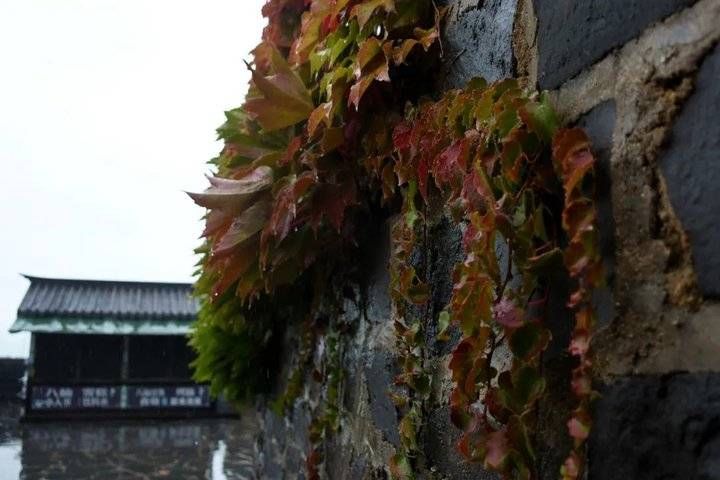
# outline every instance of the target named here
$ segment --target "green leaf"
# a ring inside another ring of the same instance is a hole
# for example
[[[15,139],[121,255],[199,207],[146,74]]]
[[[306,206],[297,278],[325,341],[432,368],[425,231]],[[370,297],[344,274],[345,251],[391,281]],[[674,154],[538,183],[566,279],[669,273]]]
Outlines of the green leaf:
[[[530,406],[544,393],[546,385],[546,380],[542,377],[536,368],[528,366],[523,366],[513,375],[514,395],[519,404],[523,406]],[[517,411],[520,415],[523,411]]]
[[[389,466],[392,480],[413,480],[415,477],[411,464],[407,456],[401,453],[396,453],[390,460],[390,464]]]
[[[448,331],[449,330],[451,318],[449,313],[445,310],[440,312],[438,319],[438,332],[437,337],[438,341],[447,341],[450,339]]]
[[[557,275],[558,273],[562,274],[565,270],[563,262],[563,252],[558,248],[554,248],[548,251],[529,258],[526,267],[525,266],[526,271],[535,275]]]
[[[417,449],[417,440],[416,435],[417,431],[417,427],[416,423],[417,419],[417,415],[413,407],[401,420],[398,427],[401,441],[404,447],[411,450]]]
[[[549,331],[536,322],[529,322],[518,328],[510,335],[509,344],[511,350],[515,356],[521,359],[525,359],[530,356],[544,349],[549,341],[550,337]]]
[[[554,110],[550,104],[547,92],[542,92],[538,103],[529,103],[525,106],[530,116],[526,121],[531,130],[537,134],[545,143],[550,143],[559,126],[559,122]]]

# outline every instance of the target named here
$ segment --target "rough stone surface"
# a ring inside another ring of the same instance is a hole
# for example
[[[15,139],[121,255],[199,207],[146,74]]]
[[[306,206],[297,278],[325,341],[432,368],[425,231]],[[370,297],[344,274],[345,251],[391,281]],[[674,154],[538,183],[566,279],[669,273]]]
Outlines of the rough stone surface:
[[[698,373],[661,376],[639,376],[622,378],[605,387],[597,406],[595,425],[590,444],[590,480],[643,479],[688,479],[707,480],[720,478],[720,373]]]
[[[538,80],[541,89],[551,89],[557,87],[600,59],[611,50],[622,45],[636,36],[653,23],[664,18],[677,11],[692,4],[698,0],[534,0],[535,11],[538,19],[538,28],[537,37],[539,53]]]
[[[661,158],[660,166],[667,185],[671,202],[691,242],[695,270],[701,290],[707,296],[720,297],[720,196],[717,192],[720,184],[720,123],[716,120],[720,109],[720,90],[717,85],[720,74],[720,47],[716,47],[700,68],[694,94],[689,98],[676,120],[672,131],[668,150]]]
[[[430,305],[430,316],[432,320],[426,327],[426,343],[431,354],[438,355],[444,355],[450,353],[459,339],[460,331],[453,330],[451,334],[451,340],[447,342],[437,341],[437,320],[441,311],[446,308],[452,294],[452,274],[457,264],[463,261],[464,253],[461,243],[462,230],[443,216],[436,227],[431,229],[428,253],[428,271],[429,283],[432,287],[432,295]]]
[[[369,401],[371,416],[375,424],[383,434],[385,439],[397,447],[400,442],[398,430],[398,423],[395,408],[388,395],[388,391],[393,382],[398,370],[396,364],[395,359],[384,352],[376,352],[372,359],[370,366],[366,371],[367,385],[369,393]]]
[[[616,107],[616,121],[610,166],[615,235],[615,271],[613,293],[616,311],[613,323],[595,336],[596,370],[601,377],[638,373],[659,373],[682,370],[696,371],[720,369],[717,356],[704,358],[695,352],[711,352],[719,347],[710,330],[710,302],[703,303],[696,293],[690,250],[675,219],[662,184],[660,159],[676,117],[691,94],[699,66],[720,40],[720,4],[715,0],[700,0],[692,6],[645,30],[638,37],[566,83],[551,95],[562,118],[574,121],[605,100],[614,100]]]
[[[437,409],[429,414],[426,447],[426,455],[429,461],[435,468],[442,478],[449,478],[459,480],[497,480],[497,476],[486,471],[478,465],[470,465],[463,462],[455,446],[461,433],[448,422],[450,412],[449,407],[445,406]]]
[[[517,0],[489,0],[485,1],[469,0],[450,0],[445,2],[450,8],[446,27],[443,33],[443,45],[445,57],[440,77],[445,88],[458,88],[463,86],[474,77],[480,76],[490,81],[512,76],[513,70],[512,34]]]

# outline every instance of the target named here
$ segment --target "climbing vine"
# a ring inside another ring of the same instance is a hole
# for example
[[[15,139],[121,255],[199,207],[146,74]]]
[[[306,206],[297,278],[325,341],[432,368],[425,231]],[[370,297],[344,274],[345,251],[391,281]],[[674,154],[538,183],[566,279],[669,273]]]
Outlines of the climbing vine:
[[[561,128],[546,97],[523,89],[515,79],[489,84],[479,79],[434,99],[422,97],[433,89],[427,81],[442,52],[439,34],[444,11],[429,0],[269,0],[262,9],[269,22],[248,66],[252,77],[244,105],[226,113],[227,121],[217,132],[226,145],[213,163],[208,190],[189,196],[207,210],[196,289],[202,305],[192,342],[199,355],[194,365],[197,380],[210,382],[213,391],[239,402],[265,387],[285,326],[295,318],[305,318],[297,359],[285,392],[274,404],[279,414],[288,411],[302,390],[309,369],[323,390],[309,433],[308,477],[320,477],[324,439],[341,428],[342,341],[350,327],[337,322],[339,307],[328,321],[323,298],[338,298],[337,286],[349,282],[366,224],[391,219],[390,285],[400,371],[391,395],[400,416],[400,447],[388,464],[393,478],[412,478],[425,461],[418,443],[432,387],[423,345],[431,318],[426,260],[415,254],[427,235],[428,209],[440,203],[461,227],[464,258],[454,271],[452,299],[438,319],[441,340],[449,341],[451,329],[460,333],[449,364],[453,385],[450,401],[452,422],[463,432],[457,448],[467,461],[478,462],[508,478],[537,479],[538,405],[546,390],[542,358],[552,336],[544,321],[553,277],[566,272],[577,286],[567,302],[576,319],[569,349],[577,364],[569,381],[578,404],[567,425],[575,446],[562,467],[562,479],[581,477],[592,400],[590,343],[594,321],[590,294],[604,279],[597,246],[596,215],[592,196],[594,159],[582,130]]]

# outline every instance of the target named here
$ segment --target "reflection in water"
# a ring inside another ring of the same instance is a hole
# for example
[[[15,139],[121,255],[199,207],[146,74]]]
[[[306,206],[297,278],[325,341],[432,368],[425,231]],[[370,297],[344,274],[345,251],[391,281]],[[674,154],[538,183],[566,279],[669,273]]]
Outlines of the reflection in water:
[[[232,419],[190,420],[154,422],[74,422],[23,424],[16,430],[21,440],[0,437],[0,478],[31,480],[50,479],[54,480],[107,479],[162,479],[250,480],[255,478],[253,472],[253,441],[254,429],[244,421]]]
[[[214,451],[212,462],[212,480],[227,480],[226,476],[223,472],[223,467],[227,448],[225,442],[221,439],[218,444],[218,448]]]
[[[20,463],[20,457],[21,445],[19,441],[11,441],[4,443],[0,443],[0,478],[5,478],[5,475],[9,479],[19,478],[21,470]]]

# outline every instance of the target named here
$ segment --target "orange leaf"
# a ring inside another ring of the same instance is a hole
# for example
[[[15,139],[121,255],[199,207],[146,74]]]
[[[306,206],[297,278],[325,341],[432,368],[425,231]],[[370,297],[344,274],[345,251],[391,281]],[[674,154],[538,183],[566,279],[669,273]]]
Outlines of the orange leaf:
[[[386,13],[395,12],[395,4],[394,0],[368,0],[354,7],[351,11],[350,18],[357,18],[358,24],[362,29],[372,15],[378,8],[382,8]]]
[[[267,132],[293,125],[308,118],[314,107],[309,92],[300,78],[290,67],[280,53],[272,49],[270,57],[273,74],[266,76],[249,65],[247,67],[251,70],[253,83],[261,95],[251,97],[246,100],[244,107],[250,116],[258,121]]]
[[[388,82],[390,81],[388,59],[388,53],[391,46],[390,42],[382,43],[375,37],[371,37],[361,44],[357,57],[357,63],[355,67],[355,75],[357,79],[356,83],[351,87],[348,102],[358,108],[361,100],[365,92],[375,80]]]

